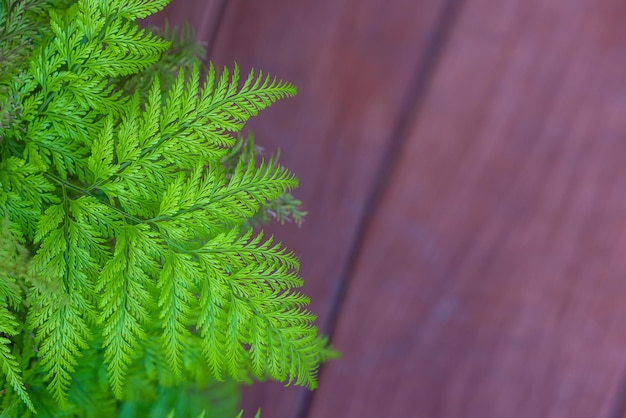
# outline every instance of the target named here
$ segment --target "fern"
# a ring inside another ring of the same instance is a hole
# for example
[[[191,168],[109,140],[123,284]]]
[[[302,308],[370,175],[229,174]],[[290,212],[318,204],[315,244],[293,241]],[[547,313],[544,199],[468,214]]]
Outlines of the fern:
[[[306,309],[310,299],[296,291],[302,284],[295,255],[250,227],[271,214],[281,220],[301,220],[299,201],[290,195],[298,180],[274,158],[259,159],[251,136],[245,142],[238,134],[249,119],[276,101],[296,94],[294,86],[258,72],[242,77],[239,67],[218,71],[211,63],[202,78],[198,51],[181,55],[181,68],[172,76],[172,57],[190,32],[165,32],[170,41],[134,22],[164,7],[166,1],[125,0],[23,1],[0,2],[0,22],[6,26],[0,34],[0,54],[7,59],[0,68],[0,219],[4,219],[0,247],[0,368],[6,379],[2,400],[3,413],[29,417],[36,410],[47,416],[109,416],[117,411],[125,415],[149,410],[138,399],[153,399],[161,417],[170,406],[156,399],[174,399],[181,390],[206,387],[216,380],[274,379],[314,388],[319,363],[334,355],[313,324],[315,316]]]
[[[14,311],[19,308],[22,297],[21,291],[15,279],[15,275],[20,273],[20,265],[23,264],[22,249],[13,242],[5,225],[1,232],[0,251],[0,257],[3,261],[3,266],[0,266],[0,369],[6,378],[8,384],[30,410],[35,410],[25,387],[20,366],[13,350],[11,338],[20,333],[20,327]]]

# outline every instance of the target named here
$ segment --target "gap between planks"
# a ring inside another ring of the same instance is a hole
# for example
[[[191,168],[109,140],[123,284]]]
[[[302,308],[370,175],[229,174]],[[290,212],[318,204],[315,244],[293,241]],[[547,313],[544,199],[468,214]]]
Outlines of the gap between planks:
[[[413,79],[409,83],[402,111],[399,115],[397,124],[390,137],[376,177],[364,206],[364,210],[358,224],[355,236],[350,249],[331,305],[331,309],[324,327],[331,342],[335,333],[338,321],[342,313],[343,303],[351,283],[356,265],[365,245],[366,238],[390,183],[394,169],[409,138],[409,131],[414,120],[419,117],[420,110],[427,94],[431,79],[433,78],[450,36],[461,13],[465,0],[447,0],[442,7],[437,18],[438,22],[430,36],[427,46],[419,60]],[[305,418],[309,416],[316,391],[306,392],[300,406],[297,418]],[[321,381],[325,364],[321,364],[318,375],[318,381]],[[614,418],[626,418],[620,415]]]

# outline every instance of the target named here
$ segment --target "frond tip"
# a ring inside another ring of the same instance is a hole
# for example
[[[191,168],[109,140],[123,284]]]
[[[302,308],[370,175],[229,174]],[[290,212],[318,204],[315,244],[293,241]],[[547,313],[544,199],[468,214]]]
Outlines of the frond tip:
[[[239,131],[250,117],[257,115],[259,111],[266,108],[279,99],[294,96],[297,91],[294,85],[281,81],[259,72],[258,77],[252,69],[243,84],[239,89],[240,73],[239,65],[235,65],[231,76],[228,69],[224,69],[220,77],[216,76],[215,69],[211,63],[204,87],[200,106],[206,107],[213,124],[221,128],[232,131]]]
[[[275,379],[290,382],[311,388],[315,387],[320,348],[316,342],[317,330],[312,324],[316,317],[303,308],[309,303],[309,298],[291,290],[302,283],[295,271],[299,265],[294,256],[279,245],[272,245],[272,239],[262,242],[262,234],[252,239],[250,233],[240,237],[235,230],[219,236],[194,252],[206,275],[201,287],[200,304],[201,314],[198,321],[198,326],[205,342],[204,353],[215,375],[219,378],[225,373],[237,379],[246,362],[250,361],[252,373],[260,379],[268,375]]]

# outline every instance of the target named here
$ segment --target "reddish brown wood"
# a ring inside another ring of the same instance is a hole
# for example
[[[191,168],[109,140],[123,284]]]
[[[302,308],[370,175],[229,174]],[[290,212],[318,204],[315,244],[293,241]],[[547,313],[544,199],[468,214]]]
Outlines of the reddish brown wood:
[[[437,0],[383,2],[379,0],[324,0],[308,1],[270,0],[256,2],[229,1],[218,34],[212,59],[218,64],[231,66],[236,60],[243,69],[260,68],[296,84],[299,89],[298,97],[277,104],[263,113],[250,125],[257,135],[257,140],[271,153],[280,147],[282,162],[298,174],[302,184],[297,193],[310,213],[302,229],[287,227],[276,231],[276,235],[301,257],[306,292],[313,298],[312,308],[320,317],[322,327],[328,317],[367,197],[370,193],[384,151],[407,97],[409,84],[421,64],[420,59],[434,26],[443,1]],[[256,385],[245,393],[247,411],[262,405],[265,417],[296,418],[303,391],[297,388],[284,388],[279,384]]]
[[[609,417],[615,410],[617,392],[626,364],[626,196],[624,189],[626,174],[626,28],[626,4],[617,0],[468,0],[424,105],[416,115],[407,145],[374,222],[370,225],[334,340],[344,357],[327,365],[309,417],[540,418]]]
[[[176,0],[167,5],[164,10],[145,19],[145,23],[161,26],[167,21],[170,25],[177,26],[184,24],[190,24],[196,29],[196,38],[198,42],[207,48],[211,47],[216,30],[220,20],[222,11],[225,4],[226,0]]]

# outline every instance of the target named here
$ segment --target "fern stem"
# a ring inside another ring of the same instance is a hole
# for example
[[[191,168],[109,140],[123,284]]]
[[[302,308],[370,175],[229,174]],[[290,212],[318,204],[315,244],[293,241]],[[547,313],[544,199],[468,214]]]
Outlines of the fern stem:
[[[107,178],[100,179],[86,190],[88,193],[95,189],[99,188],[103,184],[110,181],[111,177],[119,177],[127,167],[142,160],[156,150],[167,141],[175,138],[185,132],[188,128],[187,124],[171,134],[163,134],[157,143],[150,147],[148,147],[142,150],[136,159],[122,163],[117,170],[117,171]],[[202,118],[198,116],[188,125],[190,126],[202,120]]]
[[[95,197],[87,190],[83,189],[64,180],[50,173],[46,173],[45,176],[63,187],[65,193],[65,188],[68,188],[82,195]],[[99,202],[106,206],[117,213],[130,220],[137,224],[148,223],[152,223],[150,220],[146,221],[129,214],[117,207],[112,205],[105,201],[99,200]]]
[[[65,220],[63,224],[63,235],[66,242],[66,247],[64,253],[64,259],[65,267],[63,277],[63,283],[66,291],[69,295],[70,288],[69,281],[69,252],[70,244],[68,226],[69,212],[69,208],[68,206],[69,200],[67,196],[67,192],[66,187],[62,184],[63,198],[63,206],[65,213]]]

